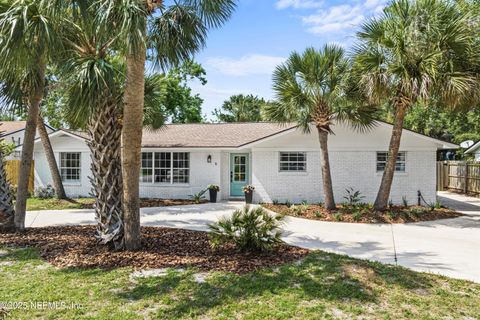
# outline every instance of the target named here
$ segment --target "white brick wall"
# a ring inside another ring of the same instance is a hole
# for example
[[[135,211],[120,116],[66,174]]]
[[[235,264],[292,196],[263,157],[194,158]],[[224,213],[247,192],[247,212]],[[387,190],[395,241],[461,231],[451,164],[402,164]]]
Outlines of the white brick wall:
[[[313,203],[323,201],[323,193],[319,152],[311,151],[307,152],[307,173],[289,173],[279,172],[278,163],[279,151],[254,151],[252,154],[254,171],[253,182],[255,189],[255,202],[270,202],[274,200],[297,202],[304,200]],[[330,155],[330,159],[335,199],[338,203],[344,201],[343,197],[346,195],[345,189],[351,187],[360,191],[365,198],[364,202],[374,202],[382,175],[376,172],[376,151],[332,151]],[[435,185],[436,181],[435,170],[435,151],[407,151],[406,160],[406,173],[396,173],[391,192],[391,199],[396,203],[401,203],[403,195],[407,197],[409,203],[413,204],[417,202],[417,190],[421,190],[426,202],[434,202],[436,198]]]

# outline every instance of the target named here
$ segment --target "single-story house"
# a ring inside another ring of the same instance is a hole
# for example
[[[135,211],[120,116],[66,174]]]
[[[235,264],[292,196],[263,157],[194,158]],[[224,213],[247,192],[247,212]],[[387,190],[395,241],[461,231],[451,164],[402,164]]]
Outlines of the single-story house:
[[[8,143],[14,143],[17,147],[22,145],[26,126],[26,121],[0,121],[0,140],[3,140]],[[21,150],[19,147],[15,152],[15,153],[8,157],[8,159],[19,159],[21,155]],[[45,124],[46,129],[49,134],[56,130],[50,126]],[[36,136],[38,138],[38,131]]]
[[[218,124],[170,124],[157,131],[143,130],[140,188],[141,197],[154,198],[185,198],[204,189],[210,184],[220,185],[220,200],[242,198],[242,186],[249,184],[255,187],[254,202],[288,201],[293,202],[307,201],[313,203],[322,201],[323,196],[318,134],[313,126],[310,134],[306,134],[294,124],[284,125],[273,123],[222,123]],[[359,190],[367,202],[374,202],[386,162],[392,125],[378,121],[374,128],[366,132],[357,132],[345,123],[336,123],[333,127],[335,134],[330,136],[329,147],[334,192],[337,202],[344,201],[347,187]],[[411,204],[417,203],[417,191],[421,192],[426,201],[432,202],[436,200],[436,151],[445,148],[457,148],[457,145],[405,130],[402,139],[391,196],[393,202],[400,203],[405,196]],[[91,158],[85,134],[66,130],[59,130],[49,135],[59,166],[67,194],[72,197],[87,196],[91,189],[89,179]],[[42,145],[38,140],[34,149],[36,186],[44,186],[52,182]]]
[[[473,155],[476,161],[480,161],[480,141],[474,144],[463,153],[468,154],[469,154]]]

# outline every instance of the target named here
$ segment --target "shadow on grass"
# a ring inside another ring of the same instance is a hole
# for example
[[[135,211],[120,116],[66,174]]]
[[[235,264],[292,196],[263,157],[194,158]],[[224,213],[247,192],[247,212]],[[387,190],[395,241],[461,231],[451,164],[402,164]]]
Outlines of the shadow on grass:
[[[376,290],[377,286],[398,286],[410,290],[422,288],[428,288],[432,286],[431,278],[427,275],[414,272],[404,268],[368,262],[337,255],[320,252],[315,252],[306,257],[303,261],[272,269],[265,269],[243,275],[237,275],[229,273],[216,273],[212,275],[203,283],[196,283],[193,279],[192,272],[178,273],[171,273],[163,277],[140,279],[135,287],[118,294],[120,298],[128,300],[138,300],[152,298],[156,300],[165,300],[169,301],[158,311],[157,316],[163,318],[173,318],[193,315],[197,316],[206,314],[210,309],[226,307],[230,304],[236,305],[243,300],[257,301],[265,296],[285,294],[297,301],[322,300],[337,303],[347,304],[353,301],[361,304],[375,303],[382,299],[380,290]]]

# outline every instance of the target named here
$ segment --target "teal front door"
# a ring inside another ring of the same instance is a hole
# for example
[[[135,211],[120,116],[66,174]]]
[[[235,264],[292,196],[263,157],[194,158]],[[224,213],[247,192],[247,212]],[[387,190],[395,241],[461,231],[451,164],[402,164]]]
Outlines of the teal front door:
[[[230,165],[230,196],[243,196],[242,188],[249,183],[249,154],[231,154]]]

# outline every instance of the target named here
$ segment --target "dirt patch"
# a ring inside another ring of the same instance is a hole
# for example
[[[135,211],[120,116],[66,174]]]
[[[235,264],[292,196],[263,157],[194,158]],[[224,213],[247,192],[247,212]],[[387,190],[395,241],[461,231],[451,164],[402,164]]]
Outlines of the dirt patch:
[[[274,251],[267,253],[240,253],[231,245],[227,245],[217,250],[211,249],[207,233],[203,232],[178,229],[154,227],[142,227],[142,250],[133,252],[112,252],[103,246],[97,245],[94,236],[95,226],[76,226],[69,227],[28,228],[24,233],[12,233],[0,234],[0,245],[22,247],[34,247],[39,249],[42,258],[56,267],[94,268],[96,267],[108,269],[120,267],[132,267],[136,269],[157,268],[175,268],[193,266],[205,271],[211,270],[232,272],[240,274],[249,272],[260,268],[271,267],[298,260],[308,254],[308,250],[283,244],[276,247]]]
[[[368,205],[349,206],[339,205],[336,210],[327,210],[319,204],[303,204],[297,205],[275,204],[262,204],[263,207],[275,212],[286,215],[315,220],[336,222],[359,223],[393,223],[398,224],[425,221],[431,221],[443,219],[454,218],[462,216],[462,214],[446,208],[430,208],[418,206],[412,206],[406,207],[398,206],[394,206],[383,212],[376,211]]]

